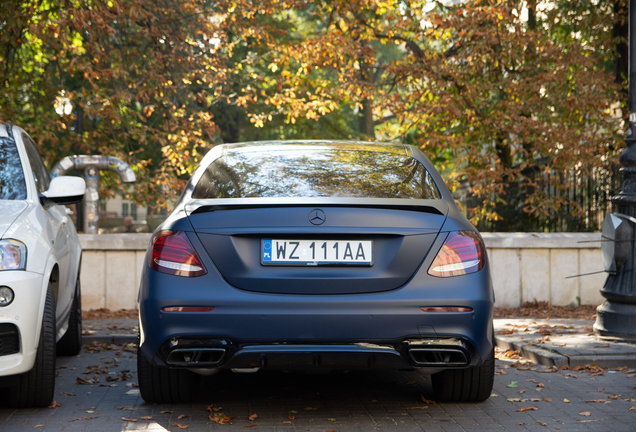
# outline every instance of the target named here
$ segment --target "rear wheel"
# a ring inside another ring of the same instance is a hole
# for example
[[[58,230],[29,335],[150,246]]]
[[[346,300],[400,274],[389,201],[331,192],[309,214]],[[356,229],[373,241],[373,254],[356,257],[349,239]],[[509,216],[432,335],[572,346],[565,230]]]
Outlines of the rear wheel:
[[[157,367],[152,365],[146,358],[138,346],[137,353],[137,359],[139,386],[141,396],[146,402],[153,403],[186,403],[192,401],[197,384],[196,375],[188,370],[176,369],[169,369],[165,367]]]
[[[81,293],[80,280],[78,275],[75,290],[75,296],[71,308],[71,312],[69,318],[69,323],[67,331],[57,344],[57,354],[61,356],[72,356],[80,353],[82,346],[82,329],[81,306]]]
[[[9,406],[14,408],[47,407],[52,401],[54,396],[56,355],[55,330],[55,301],[53,289],[50,282],[47,291],[39,342],[34,366],[32,370],[17,377],[18,383],[7,390],[7,401]]]
[[[494,370],[495,366],[494,347],[492,351],[482,364],[481,366],[460,370],[446,370],[435,374],[431,376],[434,395],[436,400],[443,402],[480,402],[488,399],[492,391],[494,380]]]

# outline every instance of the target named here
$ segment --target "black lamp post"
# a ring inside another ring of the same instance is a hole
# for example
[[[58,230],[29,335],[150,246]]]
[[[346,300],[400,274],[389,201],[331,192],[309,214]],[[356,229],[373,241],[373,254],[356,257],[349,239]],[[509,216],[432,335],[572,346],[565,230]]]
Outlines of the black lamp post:
[[[612,259],[611,272],[600,292],[607,299],[597,309],[597,318],[594,328],[595,332],[605,337],[613,337],[636,341],[636,278],[634,273],[636,269],[636,242],[634,241],[636,233],[636,0],[629,1],[629,121],[625,140],[627,148],[620,157],[621,171],[623,178],[620,193],[611,200],[617,205],[618,213],[608,215],[604,224],[604,242],[605,251],[611,248]],[[607,239],[606,228],[614,235]]]

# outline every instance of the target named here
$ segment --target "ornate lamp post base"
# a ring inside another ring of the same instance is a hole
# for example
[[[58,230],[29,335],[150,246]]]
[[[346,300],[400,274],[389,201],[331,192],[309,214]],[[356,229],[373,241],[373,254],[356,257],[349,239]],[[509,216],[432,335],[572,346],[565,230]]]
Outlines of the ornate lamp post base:
[[[606,301],[597,308],[597,318],[594,327],[594,331],[604,339],[619,339],[626,342],[636,342],[636,304],[629,304]]]

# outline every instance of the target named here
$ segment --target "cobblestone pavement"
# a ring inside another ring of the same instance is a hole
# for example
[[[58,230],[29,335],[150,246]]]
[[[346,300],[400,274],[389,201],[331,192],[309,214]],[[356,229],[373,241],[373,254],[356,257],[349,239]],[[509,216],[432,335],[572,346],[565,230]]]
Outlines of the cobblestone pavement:
[[[497,372],[493,394],[486,402],[477,404],[431,403],[430,378],[417,372],[358,372],[318,375],[260,371],[255,374],[220,374],[210,377],[202,377],[200,394],[196,403],[179,405],[154,405],[143,402],[136,387],[137,378],[134,345],[91,350],[76,357],[59,357],[55,400],[62,406],[51,408],[13,410],[0,407],[0,431],[122,431],[127,430],[180,431],[178,424],[195,431],[220,430],[289,431],[479,431],[488,430],[635,431],[636,424],[636,371],[587,369],[593,372],[549,369],[517,360],[497,360]],[[212,415],[231,417],[230,424],[219,424],[208,418]]]

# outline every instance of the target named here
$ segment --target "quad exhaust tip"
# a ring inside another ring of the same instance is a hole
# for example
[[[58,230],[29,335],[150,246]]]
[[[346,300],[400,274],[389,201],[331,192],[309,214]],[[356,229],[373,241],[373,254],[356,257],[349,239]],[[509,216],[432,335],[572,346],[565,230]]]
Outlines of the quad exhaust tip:
[[[171,351],[168,355],[166,362],[169,366],[210,366],[219,364],[223,359],[225,352],[225,348],[199,348],[195,349],[179,348]]]
[[[417,348],[411,348],[408,352],[411,359],[416,366],[437,367],[441,366],[446,367],[457,367],[468,366],[469,362],[466,354],[463,350],[455,348],[425,347],[419,347]]]

